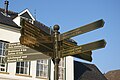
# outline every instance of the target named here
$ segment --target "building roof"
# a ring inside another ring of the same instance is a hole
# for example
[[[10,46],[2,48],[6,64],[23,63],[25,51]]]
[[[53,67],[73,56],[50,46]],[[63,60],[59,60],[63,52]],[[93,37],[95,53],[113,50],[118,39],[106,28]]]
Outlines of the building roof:
[[[13,20],[14,18],[18,16],[19,13],[15,12],[9,10],[8,13],[8,14],[10,17],[5,16],[3,13],[4,13],[4,9],[0,8],[0,23],[3,24],[8,25],[15,28],[22,28],[16,24]],[[47,33],[50,34],[50,30],[51,32],[50,28],[36,20],[35,19],[34,24],[37,28],[38,27]],[[26,17],[24,16],[29,17],[29,14],[25,12],[26,13],[24,13],[20,16]],[[26,11],[26,10],[25,9],[25,11]]]
[[[37,27],[38,27],[42,30],[49,34],[52,33],[50,31],[54,32],[51,30],[50,29],[50,28],[43,24],[37,21],[34,21],[34,25]]]
[[[16,12],[10,11],[9,9],[8,14],[9,15],[12,17],[9,17],[13,19],[18,16],[18,13]],[[3,12],[4,14],[4,9],[2,8],[0,8],[0,12]]]
[[[113,70],[106,73],[105,76],[108,80],[120,80],[120,69],[118,70]]]
[[[17,25],[15,22],[13,22],[12,18],[5,16],[1,11],[0,13],[0,23],[3,24],[11,26],[18,28],[21,28],[18,26]]]
[[[94,64],[82,63],[83,62],[74,61],[74,80],[107,80],[105,77],[100,71]]]

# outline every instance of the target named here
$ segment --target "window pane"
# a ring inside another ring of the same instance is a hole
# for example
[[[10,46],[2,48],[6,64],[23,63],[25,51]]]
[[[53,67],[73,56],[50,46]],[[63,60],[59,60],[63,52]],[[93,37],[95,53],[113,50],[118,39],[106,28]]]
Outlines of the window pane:
[[[20,65],[20,62],[17,62],[17,67],[21,66]]]
[[[48,66],[44,66],[44,76],[47,77],[48,73]]]
[[[1,42],[0,40],[0,68],[1,66],[0,71],[6,71],[6,67],[5,58],[5,54],[4,56],[5,52],[5,48],[4,45],[5,47],[5,42]]]
[[[0,55],[2,55],[2,50],[0,48]]]
[[[0,63],[6,63],[4,61],[4,57],[0,57]]]
[[[41,60],[37,61],[37,67],[36,76],[38,76],[46,78],[48,77],[48,60]]]
[[[43,60],[40,60],[41,63],[43,63]]]
[[[0,41],[0,48],[2,48],[2,43]]]
[[[5,42],[3,45],[3,49],[6,49],[7,46]]]
[[[44,77],[44,75],[43,71],[40,71],[40,76]]]
[[[4,68],[0,68],[2,70],[0,71],[5,71],[5,69]]]
[[[25,62],[25,67],[28,67],[28,62]]]
[[[1,67],[5,67],[5,64],[1,64]]]
[[[44,63],[47,64],[47,60],[44,60]]]
[[[24,67],[24,62],[21,62],[21,67]]]
[[[44,65],[40,64],[40,70],[43,71],[43,66]]]
[[[17,62],[16,65],[16,73],[21,74],[29,74],[29,67],[31,66],[27,65],[31,63],[25,62]]]
[[[1,55],[5,56],[5,50],[3,50],[3,54]]]
[[[21,68],[17,67],[16,68],[16,73],[19,73],[20,70],[19,69]]]
[[[23,73],[27,74],[27,68],[25,68],[25,72]]]
[[[24,71],[24,68],[19,68],[21,69],[20,72],[22,75]]]
[[[39,76],[39,71],[37,71],[36,74],[36,76]]]

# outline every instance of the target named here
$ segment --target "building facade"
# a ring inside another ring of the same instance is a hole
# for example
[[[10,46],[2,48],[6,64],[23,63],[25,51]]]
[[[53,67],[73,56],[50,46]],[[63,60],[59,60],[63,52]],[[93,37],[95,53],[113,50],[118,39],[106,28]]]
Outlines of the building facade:
[[[20,21],[22,19],[24,19],[28,21],[34,25],[37,26],[44,31],[49,34],[51,33],[51,32],[50,28],[41,23],[35,19],[29,11],[28,9],[23,10],[22,12],[18,13],[11,11],[7,11],[7,13],[5,13],[5,9],[0,8],[0,80],[53,80],[54,78],[54,66],[53,62],[49,59],[43,59],[31,61],[20,62],[6,63],[5,62],[5,55],[7,54],[6,45],[10,43],[12,43],[19,42],[20,34],[20,28],[21,30]],[[61,59],[59,66],[59,80],[74,80],[73,75],[74,75],[73,70],[73,60],[74,58],[69,56],[69,57]]]

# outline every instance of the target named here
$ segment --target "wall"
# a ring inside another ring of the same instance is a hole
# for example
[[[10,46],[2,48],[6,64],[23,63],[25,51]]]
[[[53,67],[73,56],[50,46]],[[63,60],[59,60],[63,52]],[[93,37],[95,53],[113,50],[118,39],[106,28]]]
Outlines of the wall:
[[[69,56],[67,57],[66,58],[66,80],[74,80],[74,69],[73,71],[74,67],[74,58],[70,56]]]
[[[19,42],[20,33],[19,29],[15,28],[11,28],[10,26],[2,25],[0,23],[0,40],[11,42]]]

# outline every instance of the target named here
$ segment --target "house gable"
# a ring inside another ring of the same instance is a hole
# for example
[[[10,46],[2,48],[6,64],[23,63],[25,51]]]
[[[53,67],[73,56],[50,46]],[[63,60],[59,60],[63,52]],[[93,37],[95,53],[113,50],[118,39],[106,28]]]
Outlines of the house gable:
[[[21,27],[20,24],[21,18],[26,20],[33,24],[34,24],[35,19],[32,15],[28,9],[26,9],[24,10],[18,14],[18,16],[12,20],[17,24],[17,25]]]
[[[35,19],[32,15],[28,9],[26,9],[24,10],[17,15],[20,16],[30,19],[32,19],[34,22],[35,20]]]

